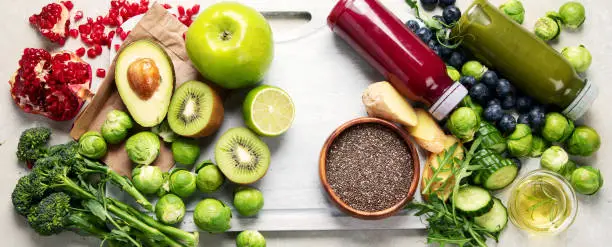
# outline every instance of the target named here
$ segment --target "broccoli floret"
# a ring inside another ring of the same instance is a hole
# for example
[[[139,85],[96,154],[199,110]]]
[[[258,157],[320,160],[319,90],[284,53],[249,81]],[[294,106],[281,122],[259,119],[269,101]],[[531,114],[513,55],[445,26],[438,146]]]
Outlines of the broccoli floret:
[[[69,216],[71,210],[70,205],[70,197],[66,194],[62,192],[58,192],[50,195],[41,200],[39,204],[33,208],[32,212],[28,216],[28,222],[35,231],[41,235],[46,236],[57,234],[64,230],[64,228],[67,224],[67,216]]]
[[[42,187],[38,187],[34,181],[34,177],[30,175],[24,176],[19,179],[13,191],[11,196],[13,205],[16,211],[21,215],[25,216],[30,213],[33,206],[41,199],[44,194],[44,190]]]
[[[51,129],[44,127],[35,127],[23,131],[20,137],[17,149],[17,156],[20,161],[32,162],[36,160],[45,156],[47,152],[46,144],[47,144],[50,138],[51,134]]]

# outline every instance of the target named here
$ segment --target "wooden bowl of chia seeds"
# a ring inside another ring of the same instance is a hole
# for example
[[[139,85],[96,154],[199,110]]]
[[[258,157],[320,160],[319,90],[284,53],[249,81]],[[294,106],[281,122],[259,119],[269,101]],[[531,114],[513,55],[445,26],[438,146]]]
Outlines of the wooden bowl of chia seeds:
[[[406,204],[412,200],[418,185],[420,173],[420,166],[418,154],[406,131],[391,122],[377,118],[363,117],[349,121],[337,128],[326,141],[321,151],[319,163],[319,174],[323,186],[333,202],[344,212],[354,217],[369,220],[382,219],[393,215],[404,208]]]

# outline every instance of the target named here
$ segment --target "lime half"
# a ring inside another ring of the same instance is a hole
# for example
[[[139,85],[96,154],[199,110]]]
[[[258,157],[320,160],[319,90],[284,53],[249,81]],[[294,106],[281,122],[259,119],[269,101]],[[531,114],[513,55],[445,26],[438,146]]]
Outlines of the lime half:
[[[246,125],[252,130],[262,136],[278,136],[284,133],[291,127],[295,113],[294,105],[290,96],[284,90],[273,86],[263,85],[255,88],[249,92],[243,105],[243,114]]]

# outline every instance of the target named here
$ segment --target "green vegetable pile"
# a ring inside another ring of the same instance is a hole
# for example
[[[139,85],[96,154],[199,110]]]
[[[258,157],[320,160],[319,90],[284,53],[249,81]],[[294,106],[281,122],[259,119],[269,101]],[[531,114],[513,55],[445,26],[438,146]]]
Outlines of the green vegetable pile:
[[[81,155],[79,143],[73,142],[47,147],[51,131],[46,128],[33,128],[23,132],[19,141],[17,156],[22,160],[34,163],[33,171],[19,180],[12,194],[12,202],[16,211],[27,218],[29,225],[38,233],[45,236],[57,234],[63,231],[72,231],[97,237],[106,242],[124,246],[197,246],[199,233],[189,233],[173,227],[161,224],[146,214],[130,206],[105,195],[105,186],[107,181],[111,181],[133,197],[141,205],[148,210],[154,209],[151,204],[134,186],[129,179],[116,173],[104,165]]]

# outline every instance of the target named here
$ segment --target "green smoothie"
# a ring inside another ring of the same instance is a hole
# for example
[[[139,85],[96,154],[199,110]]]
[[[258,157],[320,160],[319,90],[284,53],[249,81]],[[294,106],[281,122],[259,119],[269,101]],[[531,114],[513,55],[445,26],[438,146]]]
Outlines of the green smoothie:
[[[472,52],[477,58],[487,66],[500,72],[512,82],[515,86],[544,104],[551,104],[565,110],[564,113],[575,120],[582,115],[590,105],[596,96],[596,89],[578,76],[569,62],[562,57],[562,55],[536,36],[513,21],[486,0],[475,0],[462,17],[453,31],[454,36],[464,37],[462,45]]]

